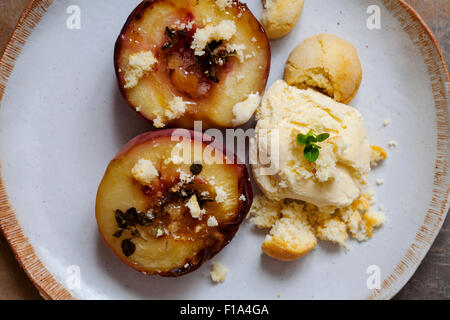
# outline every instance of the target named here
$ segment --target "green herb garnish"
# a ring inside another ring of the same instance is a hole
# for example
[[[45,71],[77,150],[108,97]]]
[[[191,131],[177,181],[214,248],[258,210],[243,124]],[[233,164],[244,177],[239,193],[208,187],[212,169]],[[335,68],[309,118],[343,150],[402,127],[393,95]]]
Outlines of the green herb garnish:
[[[119,238],[121,237],[123,230],[124,229],[120,229],[116,231],[113,235],[114,237]]]
[[[162,46],[162,50],[164,50],[164,51],[169,49],[173,47],[174,45],[174,43],[172,42],[167,42]]]
[[[128,229],[137,225],[146,226],[150,226],[153,222],[153,218],[152,218],[144,212],[138,212],[135,207],[127,209],[126,213],[120,210],[116,210],[115,214],[115,218],[117,222],[120,229]]]
[[[194,163],[190,166],[190,170],[193,175],[197,175],[200,174],[203,168],[202,164],[200,163]]]
[[[140,233],[138,229],[136,227],[135,229],[131,231],[131,236],[136,237],[140,237]]]
[[[172,196],[178,199],[184,200],[193,197],[191,196],[195,193],[194,190],[190,189],[183,189],[173,193]]]
[[[176,33],[175,34],[175,30],[171,29],[170,28],[166,26],[165,31],[165,35],[170,38],[171,38],[175,37]]]
[[[214,199],[210,197],[205,196],[201,196],[201,195],[197,197],[197,201],[199,204],[200,208],[202,208],[203,209],[206,203],[209,202],[214,202]]]
[[[165,29],[165,35],[170,39],[162,46],[162,50],[167,50],[174,47],[175,44],[180,40],[186,37],[186,31],[184,30],[179,30],[171,29],[167,26]]]
[[[321,147],[316,143],[324,141],[330,137],[330,133],[323,133],[316,136],[311,129],[306,135],[300,134],[297,135],[297,142],[301,145],[305,145],[304,152],[304,156],[306,160],[310,163],[314,162],[318,159],[319,155],[319,150]]]
[[[207,78],[216,83],[220,82],[219,81],[218,75],[219,71],[218,68],[222,66],[228,62],[229,57],[235,56],[238,53],[234,50],[230,52],[221,46],[223,45],[223,40],[216,41],[214,40],[209,42],[205,48],[205,53],[199,60],[197,57],[197,62],[199,65],[200,69],[202,69]]]
[[[113,237],[118,238],[122,236],[124,232],[128,232],[132,237],[140,237],[140,233],[138,229],[137,230],[137,225],[142,226],[149,226],[153,224],[154,219],[153,215],[146,213],[137,211],[136,208],[133,207],[124,212],[118,209],[115,213],[115,218],[119,228],[116,232],[113,233]],[[128,257],[134,253],[135,248],[135,244],[130,240],[133,238],[129,238],[122,241],[122,250],[124,254]]]
[[[127,257],[131,256],[135,251],[136,249],[136,245],[133,243],[131,238],[130,238],[122,241],[121,246],[123,254]]]

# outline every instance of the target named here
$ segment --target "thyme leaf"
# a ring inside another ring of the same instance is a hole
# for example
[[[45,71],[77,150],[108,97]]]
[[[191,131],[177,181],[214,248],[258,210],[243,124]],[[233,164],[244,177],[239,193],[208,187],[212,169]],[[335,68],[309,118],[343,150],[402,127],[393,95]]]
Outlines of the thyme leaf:
[[[135,251],[136,249],[136,245],[133,243],[131,238],[127,238],[129,239],[124,239],[121,244],[122,251],[125,256],[128,257],[132,255]]]
[[[118,229],[113,235],[113,237],[120,238],[123,232],[123,229]]]
[[[300,134],[297,135],[297,141],[300,145],[304,145],[304,156],[306,160],[310,163],[314,162],[318,159],[320,152],[321,147],[316,143],[326,141],[330,137],[330,133],[323,133],[316,136],[311,129],[306,135]]]
[[[194,163],[190,166],[190,170],[193,175],[197,175],[200,174],[203,168],[202,164],[198,163]]]

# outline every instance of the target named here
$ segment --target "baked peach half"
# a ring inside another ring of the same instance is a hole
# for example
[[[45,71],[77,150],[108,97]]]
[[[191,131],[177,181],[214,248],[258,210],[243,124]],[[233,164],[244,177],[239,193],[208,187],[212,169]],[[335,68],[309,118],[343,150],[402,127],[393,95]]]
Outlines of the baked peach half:
[[[216,128],[234,127],[244,124],[250,119],[260,102],[260,98],[265,88],[269,72],[271,56],[269,42],[264,30],[247,6],[235,0],[148,0],[142,2],[131,14],[125,24],[116,42],[114,60],[119,87],[128,104],[157,128],[168,127],[193,128],[194,121],[202,121],[203,128]]]
[[[198,132],[182,129],[165,129],[159,131],[145,133],[131,140],[110,163],[98,189],[96,204],[96,217],[100,233],[105,242],[122,261],[131,267],[145,274],[158,274],[162,276],[179,276],[195,270],[227,245],[232,239],[251,206],[253,198],[253,193],[246,166],[238,163],[237,158],[230,159],[224,149],[211,138]]]

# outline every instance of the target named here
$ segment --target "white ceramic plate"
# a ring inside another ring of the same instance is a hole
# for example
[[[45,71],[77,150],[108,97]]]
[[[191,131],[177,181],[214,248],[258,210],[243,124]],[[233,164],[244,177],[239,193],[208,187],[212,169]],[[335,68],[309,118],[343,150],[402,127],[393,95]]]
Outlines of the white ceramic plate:
[[[368,3],[364,0],[307,0],[300,21],[288,36],[272,43],[272,66],[269,84],[282,77],[284,63],[290,51],[305,38],[324,32],[341,36],[355,45],[362,61],[364,73],[361,89],[351,104],[363,113],[371,142],[386,148],[390,140],[398,140],[398,147],[389,152],[389,159],[371,175],[371,186],[377,178],[384,178],[385,185],[374,188],[388,218],[387,224],[366,243],[351,242],[351,250],[347,253],[337,246],[321,243],[318,248],[301,260],[289,263],[276,261],[261,254],[260,247],[264,234],[256,231],[249,223],[244,223],[234,240],[215,258],[230,268],[226,282],[215,286],[208,279],[210,262],[192,274],[178,278],[147,277],[125,266],[113,255],[100,238],[94,215],[94,205],[97,188],[108,162],[127,141],[151,127],[127,107],[117,88],[112,61],[114,42],[126,18],[139,1],[105,0],[35,0],[26,10],[0,63],[0,155],[1,171],[0,224],[20,262],[43,296],[49,298],[104,298],[273,299],[279,294],[286,299],[321,298],[390,298],[406,283],[421,261],[438,232],[448,209],[449,97],[447,83],[448,75],[438,48],[431,34],[411,9],[398,0],[370,1],[381,9],[381,30],[369,30],[366,25]],[[77,4],[81,10],[81,30],[70,30],[66,27],[67,7]],[[367,287],[367,269],[371,264],[380,267],[381,289],[372,290]],[[247,3],[258,18],[262,11],[261,1],[255,0]],[[79,269],[82,283],[74,288],[73,276]],[[392,118],[391,124],[383,129],[384,118]]]

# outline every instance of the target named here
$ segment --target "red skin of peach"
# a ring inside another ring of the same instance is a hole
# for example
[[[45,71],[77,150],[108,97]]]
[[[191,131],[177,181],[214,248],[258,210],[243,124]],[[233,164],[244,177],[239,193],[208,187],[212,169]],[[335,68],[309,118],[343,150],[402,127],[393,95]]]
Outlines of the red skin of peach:
[[[134,111],[141,117],[153,125],[153,120],[148,118],[141,112],[137,111],[135,106],[128,100],[125,90],[121,81],[121,76],[119,70],[119,59],[122,48],[122,39],[133,22],[139,20],[147,9],[156,3],[166,1],[164,0],[144,0],[134,9],[127,19],[116,41],[114,51],[114,65],[117,83],[120,91],[125,100],[130,108]],[[271,59],[271,49],[268,38],[266,37],[267,41],[268,59],[264,77],[264,82],[261,90],[258,94],[262,95],[266,87],[270,71]],[[232,0],[234,6],[235,4],[239,10],[248,11],[251,13],[246,4],[241,3],[237,0]],[[174,121],[170,121],[166,124],[166,128],[177,127],[176,120]],[[213,126],[209,125],[209,120],[205,120],[203,126],[205,130],[211,127],[221,127],[219,126]],[[259,31],[266,35],[264,28],[255,17],[255,20],[258,24]]]
[[[228,245],[238,230],[241,223],[248,213],[251,207],[253,199],[253,191],[248,172],[246,166],[238,163],[238,157],[233,153],[233,164],[223,164],[234,166],[236,170],[240,173],[241,178],[239,181],[239,192],[245,196],[247,201],[241,201],[234,219],[226,224],[220,224],[219,231],[226,237],[221,241],[216,241],[211,246],[203,248],[196,256],[194,263],[189,263],[189,267],[176,268],[165,272],[153,273],[140,270],[129,260],[121,256],[117,255],[122,262],[134,269],[146,275],[151,275],[156,274],[166,277],[177,277],[195,271],[205,262],[210,259],[227,245]],[[209,146],[221,152],[225,156],[227,152],[223,145],[217,142],[210,136],[195,131],[184,129],[163,129],[165,130],[153,131],[144,133],[130,140],[119,152],[111,162],[112,163],[116,160],[127,155],[130,150],[140,145],[159,138],[176,136],[188,138],[195,141],[202,142],[205,146]],[[108,247],[115,253],[112,247],[106,240],[103,234],[100,232],[101,236]],[[106,175],[109,169],[109,165],[105,174]]]

